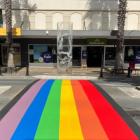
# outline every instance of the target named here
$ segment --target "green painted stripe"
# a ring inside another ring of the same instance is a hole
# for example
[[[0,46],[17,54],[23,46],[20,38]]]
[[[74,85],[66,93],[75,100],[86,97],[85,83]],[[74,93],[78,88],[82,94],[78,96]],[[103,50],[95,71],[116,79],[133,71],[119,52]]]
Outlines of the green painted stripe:
[[[59,139],[59,127],[60,111],[60,103],[61,87],[61,80],[56,80],[52,86],[52,88],[51,88],[49,96],[44,109],[41,117],[40,122],[37,129],[36,134],[34,139],[36,140],[41,139]]]

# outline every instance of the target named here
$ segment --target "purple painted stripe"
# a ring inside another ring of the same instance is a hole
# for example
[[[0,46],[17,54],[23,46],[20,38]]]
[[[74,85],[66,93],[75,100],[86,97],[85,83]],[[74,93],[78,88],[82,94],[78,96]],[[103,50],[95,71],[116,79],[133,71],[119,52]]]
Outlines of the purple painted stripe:
[[[46,81],[47,80],[41,80],[39,81],[32,86],[22,97],[11,109],[5,116],[1,121],[0,124],[0,140],[9,140],[14,132],[23,116],[34,99],[43,85]]]

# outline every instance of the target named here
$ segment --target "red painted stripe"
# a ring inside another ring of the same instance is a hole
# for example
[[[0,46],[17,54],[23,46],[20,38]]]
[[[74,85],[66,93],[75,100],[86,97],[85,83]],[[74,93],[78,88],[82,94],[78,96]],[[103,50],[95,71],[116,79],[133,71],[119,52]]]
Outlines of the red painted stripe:
[[[98,116],[97,116],[95,111],[92,107],[86,95],[85,94],[83,89],[80,83],[76,80],[77,81],[71,81],[73,90],[74,96],[76,102],[77,110],[79,116],[81,127],[83,132],[84,140],[109,140],[99,120]]]
[[[123,119],[116,111],[112,106],[101,94],[93,84],[92,84],[88,81],[81,80],[80,82],[83,87],[86,94],[88,98],[92,105],[92,106],[95,110],[107,134],[110,140],[138,140],[138,138],[135,134],[129,127],[125,121]]]

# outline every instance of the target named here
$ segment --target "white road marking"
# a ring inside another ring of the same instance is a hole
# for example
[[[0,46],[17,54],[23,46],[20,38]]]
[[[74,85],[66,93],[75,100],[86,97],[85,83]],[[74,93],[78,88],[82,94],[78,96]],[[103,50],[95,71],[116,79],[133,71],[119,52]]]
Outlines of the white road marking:
[[[0,95],[11,88],[11,86],[0,86]]]
[[[123,83],[118,83],[114,82],[116,83],[101,83],[101,85],[114,87],[122,87],[131,86],[129,84],[125,83],[121,84]]]
[[[84,76],[62,76],[64,75],[60,76],[62,75],[58,76],[54,76],[44,75],[36,75],[38,76],[33,76],[33,77],[41,79],[75,79],[79,80],[77,79],[90,80],[97,80],[98,78],[98,77]]]
[[[123,87],[118,87],[118,89],[125,93],[127,95],[133,98],[140,98],[140,91],[139,91],[132,87],[125,87],[121,88]]]

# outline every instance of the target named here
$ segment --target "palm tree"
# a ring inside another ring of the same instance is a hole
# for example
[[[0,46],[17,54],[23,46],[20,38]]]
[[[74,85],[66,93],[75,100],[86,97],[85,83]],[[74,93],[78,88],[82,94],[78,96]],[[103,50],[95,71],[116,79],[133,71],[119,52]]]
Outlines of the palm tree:
[[[13,54],[14,56],[13,52],[12,41],[12,4],[11,0],[4,0],[5,12],[6,26],[7,32],[6,43],[8,47],[8,57],[7,64],[8,70],[12,70],[10,69],[14,68],[14,59]]]
[[[118,15],[118,27],[117,40],[116,55],[116,62],[115,66],[116,72],[120,70],[120,69],[123,70],[124,60],[124,31],[126,16],[127,0],[119,0]]]

